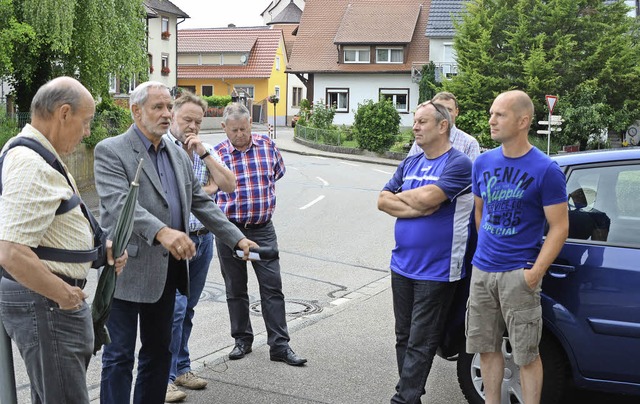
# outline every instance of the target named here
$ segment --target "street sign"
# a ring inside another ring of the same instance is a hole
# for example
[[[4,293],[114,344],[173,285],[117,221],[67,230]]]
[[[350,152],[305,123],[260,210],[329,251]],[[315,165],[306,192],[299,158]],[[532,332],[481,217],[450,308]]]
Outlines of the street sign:
[[[540,134],[549,135],[550,133],[550,131],[546,130],[538,130],[537,133]]]
[[[558,98],[557,96],[550,95],[546,95],[545,97],[549,112],[551,115],[553,112],[553,110]]]
[[[538,124],[541,125],[547,125],[558,126],[562,124],[562,122],[561,121],[557,121],[551,120],[553,121],[538,121]]]

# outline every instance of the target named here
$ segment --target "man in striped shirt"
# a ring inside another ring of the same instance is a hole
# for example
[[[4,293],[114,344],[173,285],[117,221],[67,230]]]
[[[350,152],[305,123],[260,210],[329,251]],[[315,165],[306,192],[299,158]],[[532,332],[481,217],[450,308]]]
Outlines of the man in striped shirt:
[[[175,386],[181,386],[188,389],[202,389],[206,387],[207,381],[195,375],[191,370],[191,363],[189,354],[188,343],[193,325],[194,310],[203,291],[213,254],[213,234],[190,212],[189,223],[189,235],[196,247],[196,255],[189,260],[189,297],[176,290],[171,348],[172,358],[168,385],[165,402],[176,402],[185,399],[187,395]],[[192,161],[194,174],[205,192],[213,197],[219,189],[225,192],[234,192],[236,179],[234,175],[222,162],[212,146],[201,141],[199,131],[208,104],[201,98],[191,93],[186,92],[173,102],[171,130],[165,135],[165,140],[186,151]]]
[[[451,92],[439,92],[433,97],[431,101],[443,106],[448,110],[452,121],[452,125],[449,138],[451,143],[454,148],[464,153],[470,158],[472,162],[480,155],[480,150],[478,141],[472,136],[461,130],[455,126],[456,119],[459,113],[458,103],[456,97]],[[424,152],[415,140],[407,156],[411,156],[417,154],[421,154]]]
[[[259,246],[277,248],[277,237],[271,220],[276,204],[275,182],[285,174],[284,162],[278,148],[267,135],[252,134],[249,109],[239,103],[232,103],[224,109],[222,126],[228,139],[215,146],[215,150],[237,177],[237,189],[232,193],[219,192],[217,201],[219,206],[226,215],[246,236],[252,238]],[[299,356],[290,348],[280,270],[279,259],[251,261],[260,287],[262,313],[266,326],[271,360],[284,362],[290,365],[299,366],[305,364],[307,360]],[[247,262],[234,258],[232,249],[216,240],[222,274],[225,281],[227,301],[230,316],[231,334],[235,341],[234,349],[229,354],[229,359],[241,359],[251,351],[254,337],[250,321],[247,288]]]

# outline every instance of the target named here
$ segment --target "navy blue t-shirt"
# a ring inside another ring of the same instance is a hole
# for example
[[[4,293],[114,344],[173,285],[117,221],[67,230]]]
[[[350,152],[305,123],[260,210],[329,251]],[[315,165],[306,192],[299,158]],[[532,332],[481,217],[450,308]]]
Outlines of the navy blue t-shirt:
[[[545,222],[544,207],[568,201],[565,176],[558,165],[546,155],[534,147],[525,155],[517,158],[510,158],[503,155],[502,146],[479,155],[473,166],[473,194],[483,199],[482,219],[479,227],[477,248],[473,260],[473,265],[486,272],[503,272],[526,267],[528,262],[534,262],[540,250]]]
[[[468,235],[468,229],[473,200],[470,190],[471,172],[471,161],[464,153],[452,148],[447,152],[434,159],[429,159],[422,153],[408,157],[400,164],[393,177],[383,189],[396,193],[432,184],[440,188],[448,198],[433,214],[415,218],[397,218],[395,228],[396,245],[392,252],[390,267],[394,272],[411,279],[450,282],[461,279],[464,275],[464,258]]]

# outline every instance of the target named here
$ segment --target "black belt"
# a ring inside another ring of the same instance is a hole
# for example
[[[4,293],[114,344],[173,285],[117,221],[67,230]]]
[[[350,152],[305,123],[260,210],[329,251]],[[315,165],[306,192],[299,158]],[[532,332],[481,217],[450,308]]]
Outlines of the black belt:
[[[82,289],[86,286],[87,280],[85,279],[77,279],[69,277],[64,275],[53,273],[55,275],[63,280],[63,281],[72,286],[76,286]],[[12,281],[17,282],[6,270],[2,270],[2,277],[4,278]]]
[[[195,231],[191,231],[189,234],[191,236],[200,236],[208,234],[210,232],[207,228],[203,228]]]
[[[271,223],[271,220],[266,221],[268,222],[254,224],[250,223],[242,223],[231,220],[230,221],[230,222],[241,228],[248,229],[259,229],[264,227]]]

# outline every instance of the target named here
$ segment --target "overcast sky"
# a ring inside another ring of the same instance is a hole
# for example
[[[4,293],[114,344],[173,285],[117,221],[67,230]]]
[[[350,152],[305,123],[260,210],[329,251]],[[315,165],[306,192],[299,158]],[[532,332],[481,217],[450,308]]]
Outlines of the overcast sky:
[[[255,26],[260,26],[264,25],[263,19],[260,15],[270,4],[271,0],[170,0],[174,4],[191,17],[187,19],[179,25],[179,29],[186,28],[212,28],[225,27],[232,23],[238,27]]]

